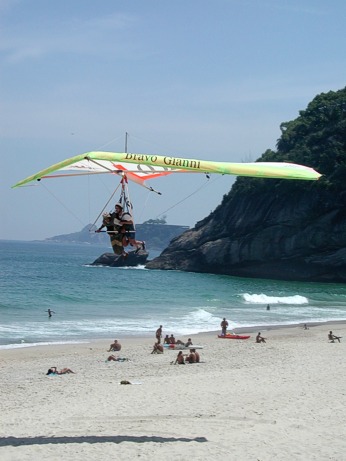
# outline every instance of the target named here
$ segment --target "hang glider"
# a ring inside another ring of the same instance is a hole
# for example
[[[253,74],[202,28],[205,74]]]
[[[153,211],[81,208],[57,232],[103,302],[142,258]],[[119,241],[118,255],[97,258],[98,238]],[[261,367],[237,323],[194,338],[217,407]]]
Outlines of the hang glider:
[[[118,153],[93,151],[75,156],[53,165],[16,183],[13,188],[26,185],[34,181],[51,178],[108,173],[122,176],[152,190],[145,182],[146,180],[175,173],[198,173],[213,174],[211,173],[267,178],[307,180],[318,180],[321,175],[313,169],[305,166],[290,163],[268,162],[241,163],[219,162],[146,154]]]

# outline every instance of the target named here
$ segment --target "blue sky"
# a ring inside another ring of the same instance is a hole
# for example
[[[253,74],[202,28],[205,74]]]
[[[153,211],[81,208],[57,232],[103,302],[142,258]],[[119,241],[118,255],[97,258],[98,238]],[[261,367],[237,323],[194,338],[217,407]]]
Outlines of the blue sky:
[[[0,0],[0,133],[1,145],[0,208],[1,216],[0,239],[32,240],[77,231],[95,219],[117,184],[108,180],[88,181],[80,178],[52,181],[45,186],[10,189],[14,183],[52,164],[81,153],[97,149],[123,152],[125,132],[129,133],[128,148],[131,152],[235,162],[254,161],[268,148],[274,148],[280,135],[280,123],[294,119],[318,93],[344,88],[346,72],[346,37],[345,30],[346,4],[344,0],[261,0],[189,0],[169,2],[164,0],[72,0],[49,1],[45,0]],[[163,192],[161,196],[149,194],[137,185],[130,186],[137,223],[166,214],[168,223],[192,226],[218,205],[233,183],[234,177],[213,177],[208,182],[203,175],[173,175],[168,178],[155,180],[153,186]]]

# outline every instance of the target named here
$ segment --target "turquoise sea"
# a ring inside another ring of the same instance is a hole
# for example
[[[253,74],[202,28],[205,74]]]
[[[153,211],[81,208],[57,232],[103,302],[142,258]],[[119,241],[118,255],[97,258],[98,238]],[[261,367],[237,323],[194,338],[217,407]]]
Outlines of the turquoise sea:
[[[137,335],[154,337],[155,330],[162,323],[165,335],[173,333],[177,337],[195,333],[218,330],[222,317],[227,317],[231,328],[265,325],[278,325],[346,320],[346,286],[341,284],[304,283],[230,277],[226,276],[169,271],[148,270],[143,267],[127,268],[94,267],[89,265],[99,256],[110,249],[98,246],[53,244],[42,242],[0,241],[0,348],[26,347],[39,343],[59,343]],[[50,320],[46,311],[49,307],[55,312]],[[271,307],[270,311],[265,310],[268,303]],[[158,255],[151,252],[150,257]]]

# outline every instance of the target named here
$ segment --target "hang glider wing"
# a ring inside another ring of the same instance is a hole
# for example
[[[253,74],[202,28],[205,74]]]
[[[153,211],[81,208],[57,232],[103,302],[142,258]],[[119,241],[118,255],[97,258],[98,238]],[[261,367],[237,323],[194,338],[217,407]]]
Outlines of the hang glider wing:
[[[268,178],[308,180],[318,180],[321,175],[311,168],[297,164],[273,162],[238,163],[220,162],[144,154],[101,152],[96,151],[78,155],[60,162],[16,183],[13,188],[26,185],[36,180],[61,177],[108,173],[122,176],[125,174],[128,179],[146,187],[145,180],[176,173],[213,173]]]

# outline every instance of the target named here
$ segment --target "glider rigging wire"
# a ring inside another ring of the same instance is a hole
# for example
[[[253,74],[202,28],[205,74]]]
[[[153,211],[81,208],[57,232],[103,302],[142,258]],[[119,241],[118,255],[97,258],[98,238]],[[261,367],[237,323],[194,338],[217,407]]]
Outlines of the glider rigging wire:
[[[205,182],[194,191],[182,199],[177,202],[173,205],[161,213],[156,216],[158,218],[174,208],[184,202],[197,193],[202,189],[207,186],[220,179],[220,177],[215,177],[211,182],[210,180],[210,176],[208,175],[206,175],[207,181]]]

